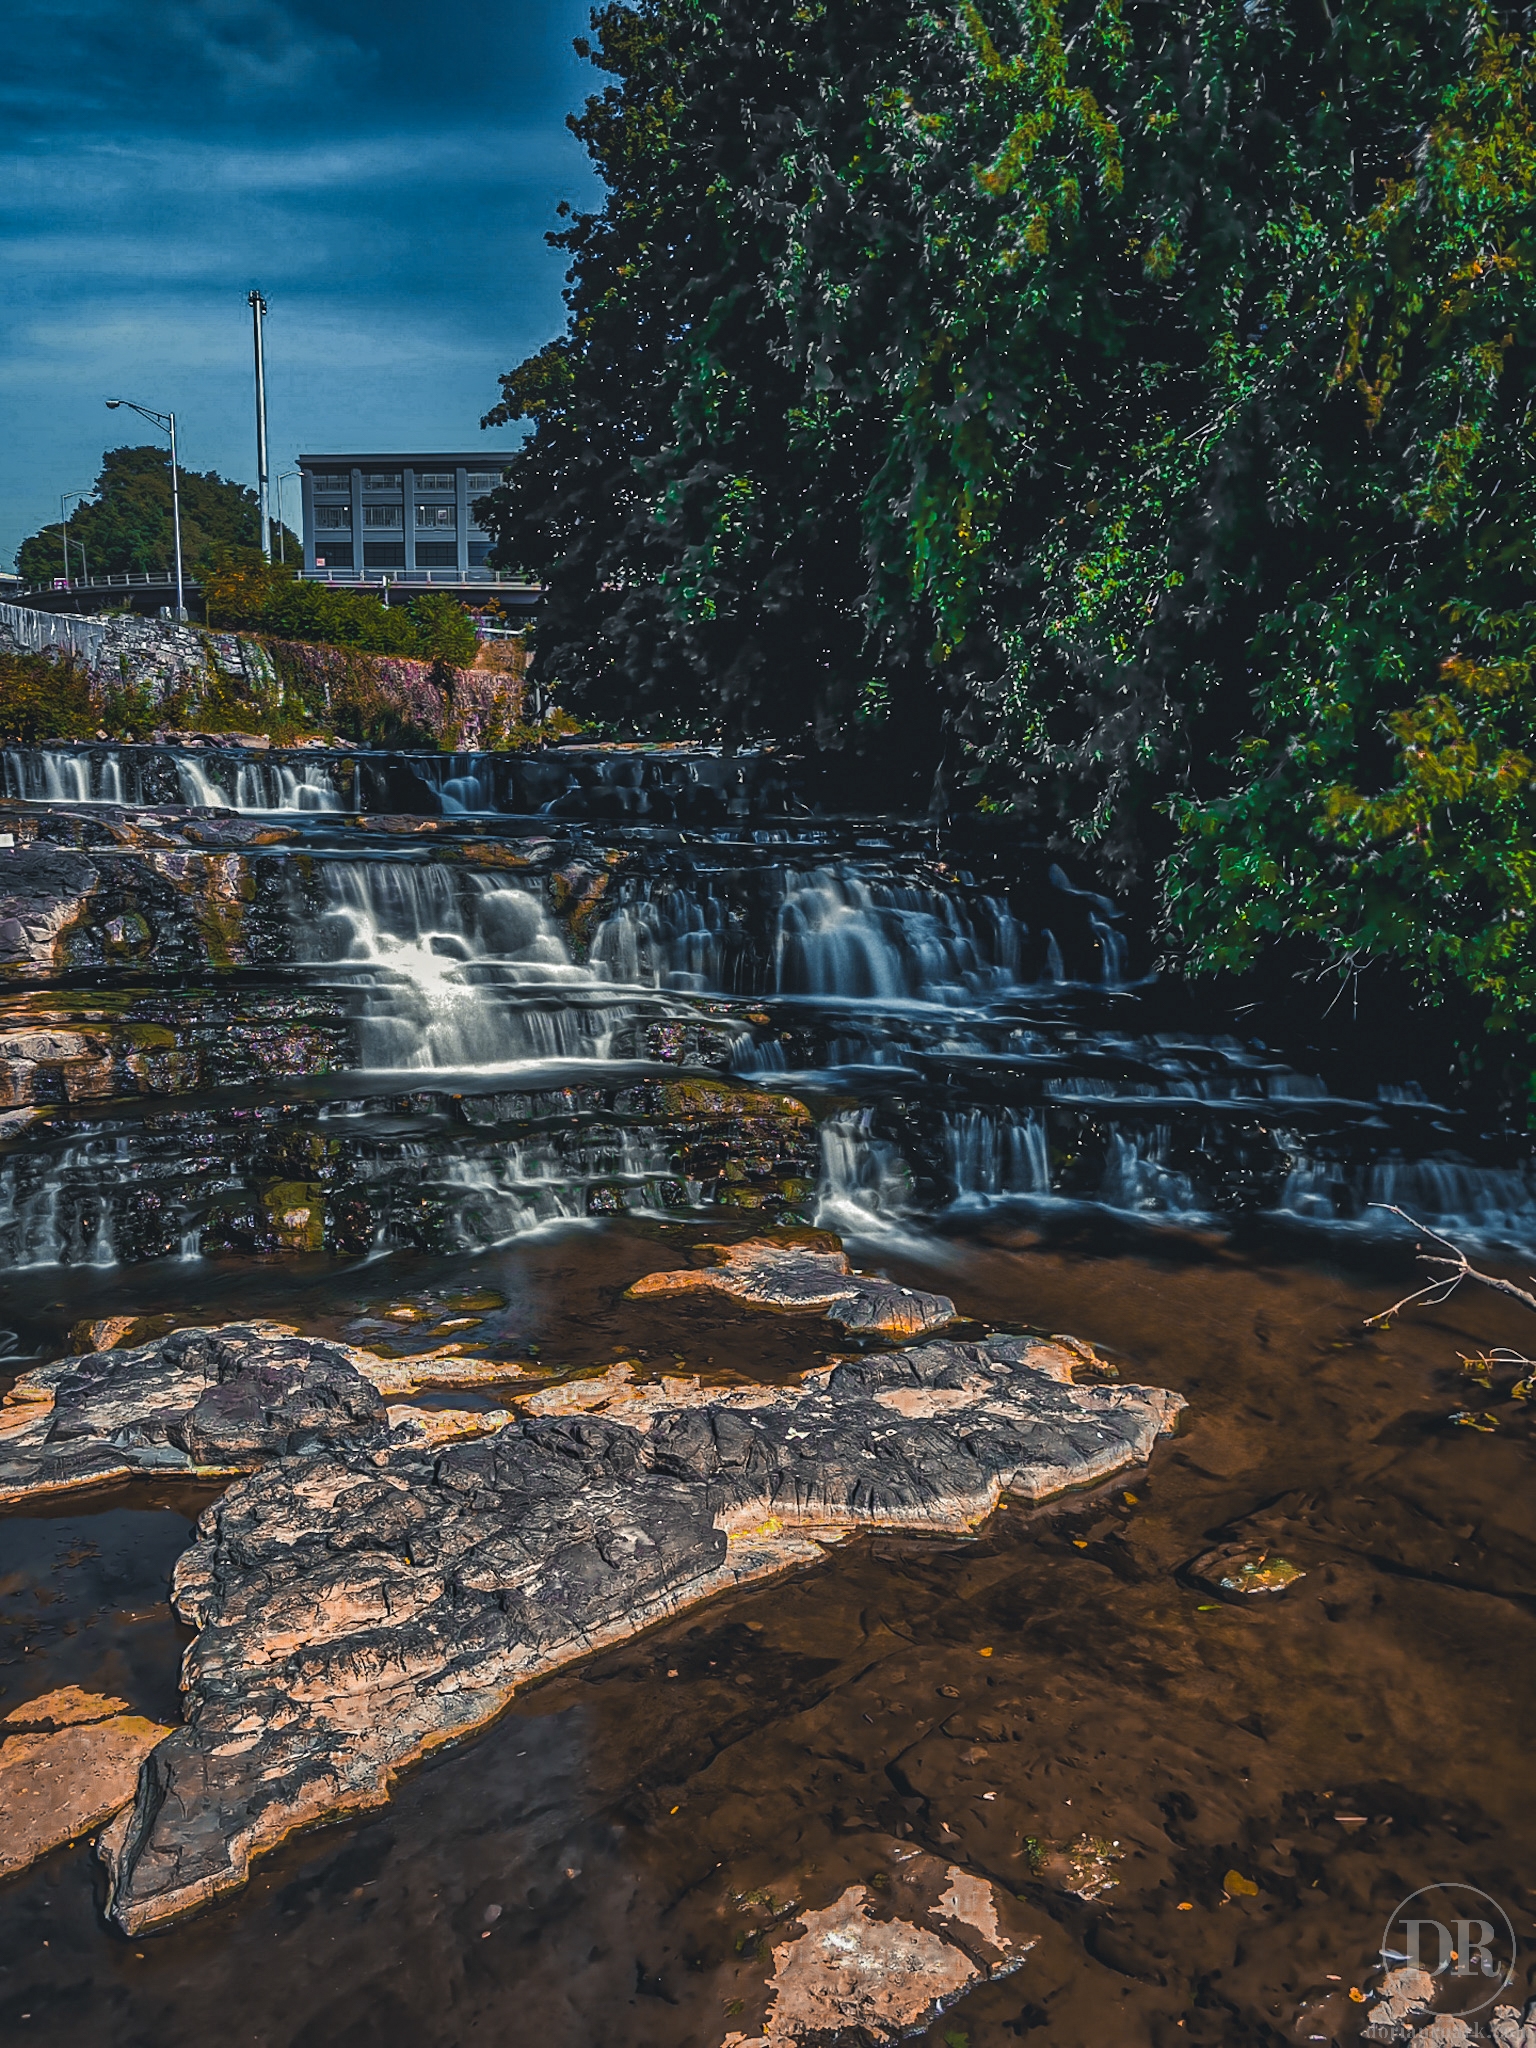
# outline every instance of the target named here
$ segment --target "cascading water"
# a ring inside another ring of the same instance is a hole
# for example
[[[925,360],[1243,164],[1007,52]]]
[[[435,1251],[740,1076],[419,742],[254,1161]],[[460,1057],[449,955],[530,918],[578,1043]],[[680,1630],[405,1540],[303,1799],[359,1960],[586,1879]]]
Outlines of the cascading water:
[[[361,1024],[361,1058],[372,1069],[461,1070],[604,1055],[613,1001],[602,1001],[591,973],[575,964],[538,888],[435,863],[419,864],[340,860],[325,865],[326,904],[311,934],[318,943],[312,958],[356,969],[367,994]]]
[[[893,1244],[910,1235],[916,1218],[911,1176],[898,1146],[873,1134],[870,1111],[841,1112],[827,1119],[820,1128],[821,1163],[814,1208],[815,1224],[853,1240],[881,1240]]]
[[[114,753],[100,754],[61,749],[10,747],[2,753],[6,797],[22,801],[73,804],[122,803],[136,798],[125,790],[121,759]]]
[[[600,928],[590,954],[594,968],[624,982],[678,989],[905,1003],[976,1004],[1018,987],[1028,931],[1000,897],[974,893],[964,897],[938,887],[874,876],[851,863],[758,870],[746,896],[719,888],[707,874],[680,880],[646,879],[626,892]]]
[[[321,815],[242,854],[206,854],[208,821],[197,820],[187,849],[155,854],[156,898],[93,899],[100,971],[145,977],[105,1080],[11,1081],[10,1102],[51,1102],[57,1122],[0,1126],[0,1251],[17,1267],[173,1257],[196,1246],[227,1252],[482,1245],[605,1210],[683,1211],[740,1197],[686,1140],[690,1098],[674,1101],[664,1136],[650,1129],[634,1075],[728,1069],[742,1084],[822,1105],[818,1152],[780,1161],[746,1205],[893,1245],[930,1217],[955,1230],[988,1205],[1109,1210],[1147,1224],[1213,1226],[1243,1215],[1352,1231],[1396,1228],[1378,1205],[1396,1203],[1435,1227],[1496,1240],[1536,1240],[1536,1172],[1404,1083],[1384,1083],[1375,1101],[1338,1097],[1310,1058],[1293,1065],[1239,1036],[1148,1030],[1154,994],[1134,985],[1115,906],[1058,874],[999,885],[937,860],[929,833],[874,835],[817,821],[682,834],[543,820],[492,826],[497,808],[553,786],[632,801],[684,790],[687,763],[595,755],[583,763],[465,756],[266,757],[245,749],[8,749],[5,786],[31,805],[121,802]],[[144,944],[145,911],[209,935],[260,991],[188,1049],[206,994],[185,986],[185,952]],[[234,1108],[223,1091],[251,1071],[322,1078],[337,1098]],[[170,1094],[165,1115],[116,1117],[106,1089]],[[400,812],[413,802],[433,820],[426,844],[402,841]],[[518,1086],[570,1098],[496,1108]],[[395,813],[377,830],[354,817],[360,798]],[[226,920],[250,916],[231,945]]]

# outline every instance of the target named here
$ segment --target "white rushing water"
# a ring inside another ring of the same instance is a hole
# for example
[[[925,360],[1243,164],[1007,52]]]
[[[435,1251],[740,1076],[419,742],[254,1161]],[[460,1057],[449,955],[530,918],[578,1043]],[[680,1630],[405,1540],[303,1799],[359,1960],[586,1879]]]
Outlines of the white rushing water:
[[[344,807],[324,763],[310,760],[296,765],[255,756],[236,762],[231,757],[162,751],[124,754],[116,750],[10,747],[0,754],[6,796],[26,801],[102,805],[170,803],[251,813],[335,812]]]
[[[1018,988],[1028,930],[999,896],[955,894],[941,888],[875,878],[844,863],[761,873],[750,906],[718,891],[708,876],[642,883],[624,895],[604,920],[591,947],[593,968],[625,983],[686,990],[839,998],[843,1000],[975,1005]],[[1059,947],[1047,936],[1048,975],[1063,979]]]
[[[225,808],[243,813],[338,812],[343,809],[342,799],[321,763],[288,764],[257,759],[236,767],[232,792],[210,774],[210,767],[228,768],[228,762],[207,762],[195,756],[179,755],[173,758],[185,802],[190,806]]]
[[[10,747],[0,753],[6,796],[17,800],[74,804],[117,803],[136,800],[135,794],[125,789],[121,759],[115,754],[99,755],[64,749]]]
[[[622,998],[571,958],[563,934],[551,916],[540,886],[436,863],[420,864],[339,860],[324,865],[327,906],[311,932],[312,958],[355,968],[367,994],[360,1028],[362,1063],[372,1069],[465,1070],[536,1061],[603,1057]]]

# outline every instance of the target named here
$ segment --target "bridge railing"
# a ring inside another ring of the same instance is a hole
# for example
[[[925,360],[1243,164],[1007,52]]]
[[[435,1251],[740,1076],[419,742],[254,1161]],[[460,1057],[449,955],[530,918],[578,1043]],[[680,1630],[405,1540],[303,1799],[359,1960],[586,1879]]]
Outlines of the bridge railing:
[[[160,571],[102,572],[86,578],[66,579],[60,576],[47,582],[27,586],[25,594],[41,594],[53,591],[83,592],[99,589],[126,588],[174,588],[176,578],[172,569]],[[201,586],[195,577],[184,577],[184,589],[198,590]]]
[[[378,570],[316,569],[298,571],[301,580],[342,587],[392,588],[398,585],[417,587],[433,585],[459,587],[471,584],[504,589],[537,596],[543,587],[514,573],[482,568],[472,568],[462,572],[455,569]]]

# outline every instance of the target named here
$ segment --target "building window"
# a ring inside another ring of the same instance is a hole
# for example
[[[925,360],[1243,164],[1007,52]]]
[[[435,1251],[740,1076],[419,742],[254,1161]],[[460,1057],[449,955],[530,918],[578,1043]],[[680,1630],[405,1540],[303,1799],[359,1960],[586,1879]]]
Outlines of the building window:
[[[418,472],[416,480],[419,488],[430,491],[452,492],[456,484],[452,470],[438,472]]]
[[[317,472],[312,475],[313,488],[318,491],[327,492],[349,492],[351,487],[350,472]]]
[[[498,471],[470,471],[467,476],[467,486],[470,492],[485,492],[498,488],[503,480],[502,472]]]
[[[394,568],[403,569],[405,565],[405,551],[403,543],[371,543],[364,544],[364,567],[369,568],[389,569]]]
[[[351,520],[350,507],[345,505],[338,506],[319,506],[315,508],[314,523],[317,530],[350,529]]]
[[[422,528],[453,528],[456,524],[456,507],[450,504],[418,504],[416,510],[416,524]]]
[[[398,473],[368,473],[364,475],[363,481],[365,489],[372,491],[380,491],[399,490],[401,486],[401,477]]]
[[[350,542],[339,544],[327,541],[322,552],[317,550],[315,560],[316,570],[336,570],[345,569],[349,571],[353,568],[353,548]]]
[[[470,566],[476,567],[483,566],[490,551],[492,543],[483,541],[479,542],[471,541],[468,547],[468,559]]]
[[[364,513],[364,526],[371,528],[401,528],[403,524],[403,508],[397,505],[365,506]]]
[[[434,568],[457,568],[458,562],[457,544],[453,542],[418,541],[415,550],[417,567],[425,569]]]

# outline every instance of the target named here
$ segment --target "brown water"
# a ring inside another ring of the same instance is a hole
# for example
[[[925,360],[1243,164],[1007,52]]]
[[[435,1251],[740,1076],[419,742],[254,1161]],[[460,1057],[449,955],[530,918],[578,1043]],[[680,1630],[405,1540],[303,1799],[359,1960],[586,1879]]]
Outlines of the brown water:
[[[130,1943],[105,1930],[90,1847],[63,1850],[0,1890],[0,2030],[6,2040],[164,2048],[215,2041],[278,2047],[711,2048],[761,2022],[773,1943],[855,1881],[897,1901],[913,1845],[994,1881],[1010,1932],[1037,1943],[1016,1975],[972,1991],[923,2040],[998,2048],[1027,2036],[1064,2047],[1358,2040],[1388,1913],[1421,1884],[1476,1883],[1536,1940],[1536,1794],[1524,1744],[1536,1650],[1536,1539],[1525,1406],[1466,1380],[1456,1354],[1526,1339],[1518,1308],[1482,1293],[1371,1332],[1362,1319],[1408,1285],[1405,1249],[1350,1267],[1173,1236],[1118,1242],[1099,1224],[1074,1238],[994,1225],[928,1263],[887,1263],[899,1278],[938,1286],[982,1319],[1075,1332],[1117,1352],[1128,1375],[1179,1389],[1191,1407],[1146,1474],[1039,1514],[1006,1509],[973,1541],[865,1538],[813,1569],[700,1611],[535,1689],[500,1725],[405,1777],[388,1809],[299,1839],[258,1866],[249,1890],[181,1927]],[[156,1299],[157,1269],[109,1279],[58,1314],[100,1312],[113,1291],[183,1319],[263,1311],[331,1331],[425,1286],[494,1288],[509,1305],[486,1325],[493,1348],[582,1366],[642,1353],[653,1366],[773,1376],[813,1362],[826,1327],[685,1298],[624,1304],[621,1289],[700,1232],[621,1219],[449,1264],[368,1268],[198,1269],[199,1300]],[[168,1570],[201,1498],[143,1485],[0,1521],[0,1707],[74,1681],[166,1715],[184,1634],[163,1604]],[[1259,1536],[1307,1572],[1285,1597],[1256,1609],[1220,1605],[1179,1577],[1189,1560],[1226,1536]],[[1113,1887],[1086,1901],[1062,1889],[1063,1860],[1029,1844],[1114,1844]],[[1449,1421],[1467,1407],[1497,1415],[1491,1432]]]

